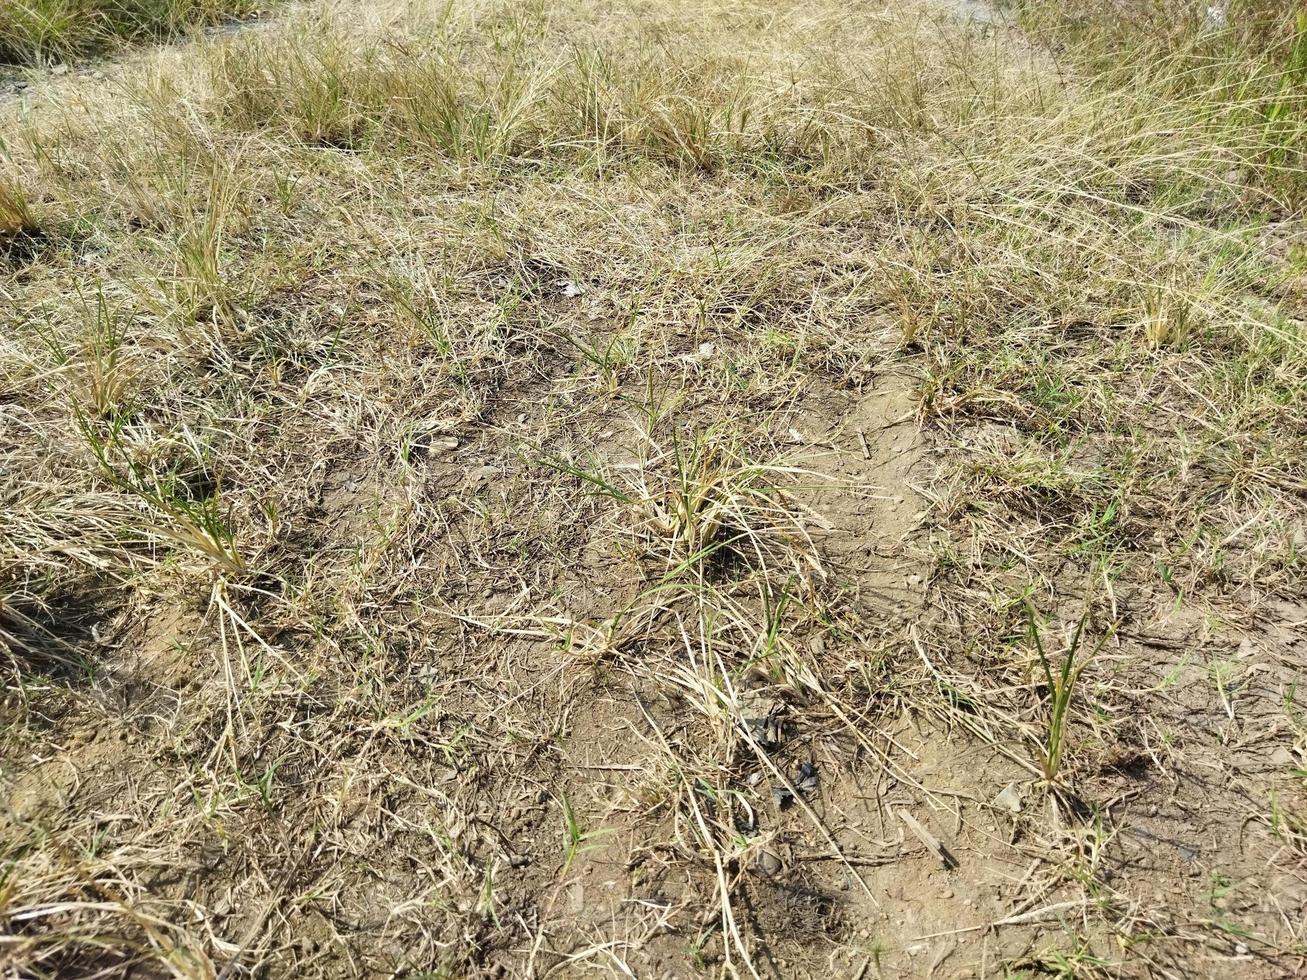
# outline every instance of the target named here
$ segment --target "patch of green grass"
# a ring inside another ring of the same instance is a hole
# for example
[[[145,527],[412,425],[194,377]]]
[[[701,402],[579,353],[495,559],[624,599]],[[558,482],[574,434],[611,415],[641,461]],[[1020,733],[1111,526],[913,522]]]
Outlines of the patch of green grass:
[[[104,53],[120,43],[169,37],[194,27],[253,16],[268,5],[267,0],[0,0],[0,64],[36,64]]]
[[[1057,785],[1066,750],[1066,737],[1074,691],[1081,674],[1106,641],[1105,636],[1089,654],[1082,655],[1081,646],[1087,614],[1081,617],[1069,642],[1056,663],[1046,650],[1042,635],[1042,629],[1032,604],[1027,603],[1028,636],[1036,651],[1047,689],[1049,702],[1040,763],[1045,782],[1051,787]]]

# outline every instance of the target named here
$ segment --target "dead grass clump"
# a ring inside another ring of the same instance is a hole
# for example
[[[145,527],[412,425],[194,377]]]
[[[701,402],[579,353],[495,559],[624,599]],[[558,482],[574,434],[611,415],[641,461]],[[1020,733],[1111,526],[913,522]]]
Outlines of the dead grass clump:
[[[35,227],[34,220],[25,194],[17,182],[11,179],[0,178],[0,236],[15,236],[21,233],[32,231]]]
[[[709,563],[719,552],[726,551],[765,568],[781,554],[801,555],[812,551],[790,489],[805,472],[779,458],[767,463],[751,462],[736,439],[723,432],[673,432],[661,443],[647,430],[640,441],[637,461],[594,469],[561,460],[549,460],[551,465],[592,485],[599,493],[625,506],[633,521],[626,526],[670,567],[687,568]],[[787,560],[781,563],[797,576],[806,578],[803,561]]]
[[[0,175],[0,260],[11,265],[24,264],[32,259],[37,251],[44,236],[36,220],[25,192],[18,182]]]
[[[1265,0],[1224,0],[1204,6],[1178,2],[1143,4],[1109,2],[1046,3],[1036,0],[1018,5],[1022,22],[1034,35],[1118,86],[1127,78],[1154,86],[1178,99],[1196,98],[1209,105],[1208,119],[1242,130],[1249,146],[1259,145],[1255,165],[1243,175],[1248,183],[1276,195],[1290,195],[1300,205],[1304,189],[1302,145],[1307,118],[1307,13],[1298,5]]]
[[[143,968],[166,971],[173,976],[214,975],[214,962],[187,932],[166,918],[137,883],[142,872],[159,874],[165,867],[161,859],[92,843],[81,853],[72,853],[47,838],[38,826],[26,826],[6,816],[5,842],[0,851],[0,919],[7,925],[0,946],[11,963],[20,962],[35,975],[64,975],[108,971],[129,972]],[[87,830],[97,842],[103,830],[88,826]]]

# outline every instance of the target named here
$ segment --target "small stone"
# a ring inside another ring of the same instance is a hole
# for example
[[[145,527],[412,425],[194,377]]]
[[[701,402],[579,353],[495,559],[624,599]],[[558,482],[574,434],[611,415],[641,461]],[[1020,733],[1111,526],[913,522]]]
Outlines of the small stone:
[[[468,481],[474,486],[480,486],[489,482],[499,474],[498,467],[487,465],[483,465],[472,470],[468,475]]]
[[[739,699],[739,711],[746,731],[761,747],[769,749],[774,748],[782,742],[784,734],[782,718],[786,709],[786,704],[754,691],[742,693]]]
[[[807,797],[811,797],[818,789],[818,775],[816,767],[810,762],[805,761],[800,763],[798,770],[798,774],[795,784],[797,789]]]
[[[1010,783],[994,798],[994,805],[1014,813],[1019,813],[1022,808],[1022,802],[1020,792],[1015,783]]]
[[[695,352],[681,355],[680,359],[688,363],[695,364],[704,362],[714,356],[716,349],[715,345],[710,342],[705,342],[700,344]]]
[[[770,877],[778,873],[782,868],[782,863],[779,857],[769,850],[761,850],[753,861],[753,869]]]
[[[1239,942],[1234,945],[1234,954],[1241,957],[1249,955],[1250,949],[1246,944]]]

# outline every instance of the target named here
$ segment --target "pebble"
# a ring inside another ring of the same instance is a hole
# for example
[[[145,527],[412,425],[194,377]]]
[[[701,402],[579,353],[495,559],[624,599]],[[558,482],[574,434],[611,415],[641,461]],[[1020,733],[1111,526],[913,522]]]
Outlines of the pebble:
[[[488,482],[498,475],[499,471],[497,467],[489,465],[484,465],[474,469],[469,473],[468,478],[469,482],[476,486],[482,485]]]
[[[764,874],[778,874],[780,871],[780,858],[769,851],[759,851],[757,857],[753,858],[753,869]]]
[[[1019,813],[1022,807],[1022,803],[1019,789],[1015,783],[1010,783],[994,798],[994,805],[1014,813]]]

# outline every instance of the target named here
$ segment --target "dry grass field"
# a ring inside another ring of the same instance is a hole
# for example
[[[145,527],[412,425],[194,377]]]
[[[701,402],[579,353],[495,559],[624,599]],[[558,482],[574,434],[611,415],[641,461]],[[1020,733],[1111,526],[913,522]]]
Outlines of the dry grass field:
[[[1192,7],[1028,2],[1011,11],[917,0],[319,0],[283,5],[0,1],[0,316],[0,975],[7,977],[749,978],[1298,977],[1307,963],[1307,457],[1307,15],[1271,2]]]

